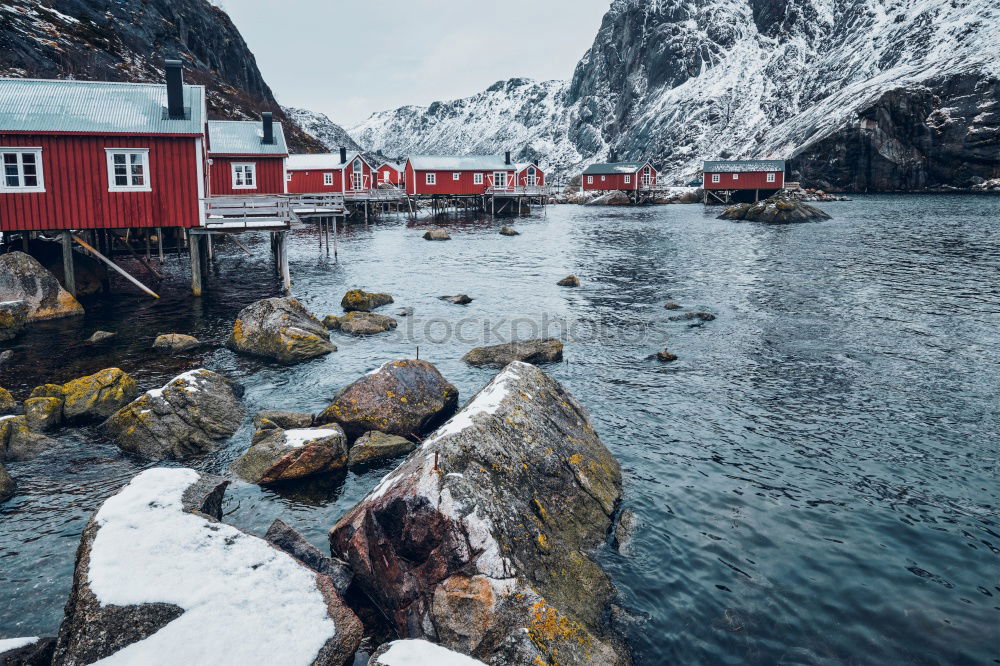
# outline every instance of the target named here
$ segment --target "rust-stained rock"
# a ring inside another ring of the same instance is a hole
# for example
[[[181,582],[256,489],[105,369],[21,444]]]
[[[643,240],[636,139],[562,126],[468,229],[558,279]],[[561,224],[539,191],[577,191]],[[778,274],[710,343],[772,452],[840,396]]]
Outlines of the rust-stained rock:
[[[296,300],[289,298],[270,298],[258,301],[244,308],[238,315],[227,343],[228,347],[239,352],[269,358],[289,364],[307,360],[336,351],[336,347],[330,342],[328,329]]]
[[[620,466],[595,434],[587,413],[565,389],[533,365],[511,363],[450,420],[426,439],[421,447],[337,523],[330,532],[331,550],[353,567],[356,582],[376,602],[403,638],[424,638],[493,664],[538,663],[623,665],[631,663],[627,649],[605,621],[615,592],[609,579],[589,554],[605,542],[622,491]]]
[[[444,378],[433,364],[423,360],[399,360],[386,363],[376,370],[362,377],[346,387],[335,396],[330,406],[317,417],[319,423],[337,422],[342,426],[351,442],[365,432],[373,430],[406,437],[424,435],[451,415],[457,406],[458,390]]]

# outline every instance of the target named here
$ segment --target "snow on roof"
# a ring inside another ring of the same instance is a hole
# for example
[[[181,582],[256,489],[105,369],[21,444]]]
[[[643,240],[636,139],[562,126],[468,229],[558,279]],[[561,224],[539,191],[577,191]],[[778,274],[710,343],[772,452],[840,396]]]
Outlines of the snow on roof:
[[[442,646],[419,639],[392,641],[388,650],[377,658],[379,663],[388,666],[484,666],[484,663],[466,655],[448,649]]]
[[[398,172],[402,172],[405,168],[405,164],[396,162],[387,161],[380,165],[380,169],[383,167],[388,166],[392,168]]]
[[[204,124],[204,87],[199,85],[184,85],[184,105],[188,112],[185,119],[169,119],[166,113],[167,93],[165,84],[103,82],[64,80],[0,79],[0,131],[121,133],[140,134],[202,134]]]
[[[288,170],[338,170],[343,168],[357,157],[361,157],[358,153],[348,154],[348,162],[341,162],[339,153],[299,154],[289,155],[286,165]]]
[[[525,170],[530,167],[534,167],[541,172],[541,167],[535,164],[530,162],[525,163],[515,163],[515,169],[517,173],[519,173]]]
[[[704,161],[703,172],[709,173],[716,172],[750,172],[785,171],[785,162],[782,160],[733,160],[727,161],[719,160],[717,161]]]
[[[415,171],[441,170],[446,171],[476,171],[509,170],[513,169],[515,165],[506,163],[504,156],[481,155],[452,156],[444,155],[419,155],[408,158]]]
[[[196,471],[184,468],[156,468],[144,471],[102,505],[95,518],[99,527],[90,552],[89,585],[101,605],[174,604],[185,610],[182,615],[148,637],[126,647],[98,663],[105,665],[227,663],[250,665],[312,663],[327,640],[337,632],[317,583],[315,574],[263,540],[232,527],[183,511],[182,495],[200,477]]]
[[[584,172],[584,175],[605,174],[634,173],[638,171],[649,162],[644,161],[635,161],[631,162],[599,163],[590,165]]]
[[[274,123],[274,144],[263,144],[263,128],[262,121],[208,121],[209,154],[246,155],[269,155],[282,156],[287,155],[288,151],[281,123]]]

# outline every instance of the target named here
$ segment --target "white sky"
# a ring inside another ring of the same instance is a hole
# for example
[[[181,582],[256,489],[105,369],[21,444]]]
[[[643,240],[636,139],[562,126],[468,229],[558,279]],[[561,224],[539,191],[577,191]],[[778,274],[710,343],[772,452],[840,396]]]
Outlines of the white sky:
[[[576,63],[592,43],[611,0],[503,0],[499,3],[480,0],[370,0],[354,2],[339,0],[213,0],[228,12],[256,57],[259,68],[281,104],[324,112],[342,126],[359,122],[373,112],[410,104],[420,105],[474,94],[502,79],[521,77],[540,79],[570,79]]]

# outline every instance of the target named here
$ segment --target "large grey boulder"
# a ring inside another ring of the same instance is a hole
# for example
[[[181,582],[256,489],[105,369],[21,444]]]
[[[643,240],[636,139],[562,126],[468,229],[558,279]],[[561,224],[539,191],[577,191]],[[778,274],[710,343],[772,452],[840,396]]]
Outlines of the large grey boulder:
[[[330,424],[314,428],[284,429],[264,421],[254,435],[250,449],[233,463],[233,470],[242,478],[250,482],[263,485],[294,480],[342,469],[347,466],[348,448],[344,432],[338,424]]]
[[[22,252],[16,251],[0,255],[0,302],[22,301],[26,309],[26,317],[28,321],[44,320],[84,314],[84,310],[77,300],[61,286],[57,278],[31,256]]]
[[[555,362],[562,360],[563,354],[563,343],[556,338],[544,338],[475,348],[464,355],[462,359],[465,363],[475,366],[487,366],[501,368],[514,361],[520,361],[535,364]]]
[[[204,664],[262,663],[340,666],[356,651],[363,630],[358,619],[341,599],[332,580],[264,540],[221,522],[221,504],[227,481],[184,468],[146,470],[104,503],[85,528],[77,554],[73,585],[55,650],[53,666],[82,666],[113,656],[116,663],[141,664],[162,663],[167,654],[171,663]]]
[[[24,301],[20,300],[12,300],[10,301],[0,302],[0,343],[13,339],[22,331],[28,320],[28,308]]]
[[[289,298],[270,298],[258,301],[244,308],[239,314],[227,343],[228,347],[239,352],[269,358],[289,364],[311,359],[337,350],[331,342],[326,327],[310,313],[296,300]]]
[[[424,441],[423,445],[339,521],[330,532],[331,551],[353,567],[356,582],[381,609],[401,637],[427,639],[493,664],[538,663],[629,665],[629,653],[604,621],[615,592],[609,579],[589,553],[603,544],[622,492],[620,466],[595,433],[585,409],[561,386],[532,364],[511,363],[450,420]]]
[[[215,447],[217,443],[232,436],[242,423],[244,411],[239,387],[221,375],[202,368],[186,372],[173,379],[161,388],[148,391],[115,413],[103,425],[121,449],[153,459],[176,458],[202,453]]]
[[[334,398],[331,404],[317,418],[318,422],[325,423],[335,422],[340,424],[351,442],[365,432],[373,430],[406,437],[424,435],[450,416],[457,406],[458,389],[446,380],[432,363],[421,360],[397,360],[385,364],[342,389]]]
[[[8,416],[0,417],[0,460],[6,460],[23,461],[31,459],[55,446],[57,442],[47,436],[43,431],[36,429],[37,422],[30,422],[27,415]]]

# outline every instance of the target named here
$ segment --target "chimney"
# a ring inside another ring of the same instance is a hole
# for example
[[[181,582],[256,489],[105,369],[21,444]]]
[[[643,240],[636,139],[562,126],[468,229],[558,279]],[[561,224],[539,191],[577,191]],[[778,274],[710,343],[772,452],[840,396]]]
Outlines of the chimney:
[[[165,63],[167,91],[167,111],[169,119],[185,119],[185,112],[183,94],[183,79],[182,64],[180,60],[173,60],[167,59]]]
[[[618,159],[617,152],[613,150],[610,153],[609,157],[609,161],[610,163],[614,163],[618,162]]]
[[[341,147],[340,150],[340,160],[341,164],[343,164],[347,162],[347,151],[346,147]]]
[[[536,157],[533,161],[532,163],[537,167],[540,165],[540,159]]]
[[[505,155],[505,164],[510,166],[511,162],[511,152],[506,150]]]
[[[273,120],[273,116],[272,112],[263,112],[262,114],[263,136],[262,143],[268,145],[272,145],[276,142],[274,141]]]

